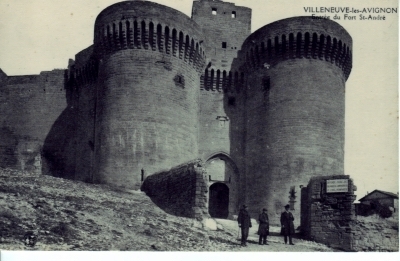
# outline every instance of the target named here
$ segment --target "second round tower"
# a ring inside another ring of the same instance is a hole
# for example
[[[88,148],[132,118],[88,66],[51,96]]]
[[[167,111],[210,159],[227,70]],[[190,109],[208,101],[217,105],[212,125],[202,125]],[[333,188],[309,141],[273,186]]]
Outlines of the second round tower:
[[[344,174],[345,83],[351,70],[352,40],[349,34],[337,23],[329,20],[319,20],[308,17],[296,17],[278,21],[263,27],[248,37],[242,47],[243,66],[246,77],[246,104],[244,109],[247,121],[245,138],[246,148],[245,152],[246,164],[246,200],[255,215],[265,205],[269,210],[270,216],[274,223],[279,223],[279,216],[285,204],[290,204],[293,212],[300,218],[300,185],[306,185],[311,177],[321,175]],[[297,217],[296,224],[301,221]]]

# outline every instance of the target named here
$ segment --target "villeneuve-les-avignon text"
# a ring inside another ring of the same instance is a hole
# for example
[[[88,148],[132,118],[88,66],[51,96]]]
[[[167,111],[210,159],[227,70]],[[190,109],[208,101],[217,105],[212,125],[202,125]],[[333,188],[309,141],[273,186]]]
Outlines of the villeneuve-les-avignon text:
[[[397,14],[399,8],[385,7],[368,7],[364,8],[344,7],[302,7],[306,13],[311,13],[311,18],[316,19],[328,19],[341,20],[343,17],[343,20],[386,20],[385,14]]]

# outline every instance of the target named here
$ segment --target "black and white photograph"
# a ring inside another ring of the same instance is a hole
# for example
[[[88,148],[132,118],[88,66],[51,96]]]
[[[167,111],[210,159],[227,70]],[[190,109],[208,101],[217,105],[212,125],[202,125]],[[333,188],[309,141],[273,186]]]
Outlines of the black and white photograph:
[[[338,253],[361,252],[367,258],[368,254],[385,252],[389,258],[399,257],[399,130],[398,1],[344,0],[299,1],[289,0],[130,0],[0,0],[0,260],[11,261],[24,259],[39,260],[86,257],[99,260],[161,257],[199,259],[213,253],[232,259],[278,257],[299,258],[298,253],[328,258]]]

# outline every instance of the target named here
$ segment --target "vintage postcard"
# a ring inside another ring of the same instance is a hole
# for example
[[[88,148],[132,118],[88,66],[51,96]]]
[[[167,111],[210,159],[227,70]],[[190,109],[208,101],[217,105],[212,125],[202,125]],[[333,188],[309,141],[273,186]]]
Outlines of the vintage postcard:
[[[257,257],[285,254],[296,258],[295,253],[368,252],[390,252],[389,257],[399,253],[399,209],[398,100],[399,6],[396,0],[316,1],[211,0],[93,1],[0,0],[0,260],[10,260],[27,255],[43,259],[64,251],[76,258],[99,254],[98,258],[149,257],[157,251],[199,259],[212,252],[230,253],[227,257],[238,258],[230,252],[246,252]]]

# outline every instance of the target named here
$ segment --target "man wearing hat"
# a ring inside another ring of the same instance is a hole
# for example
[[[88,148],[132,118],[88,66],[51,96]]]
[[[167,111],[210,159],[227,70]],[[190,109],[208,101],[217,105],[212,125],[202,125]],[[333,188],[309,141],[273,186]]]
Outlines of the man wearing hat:
[[[294,227],[294,223],[293,225],[294,218],[292,214],[289,210],[290,206],[288,205],[285,206],[285,210],[281,215],[280,221],[281,223],[281,235],[284,235],[284,241],[286,245],[287,243],[287,237],[289,237],[289,243],[290,245],[294,245],[292,241],[292,236],[295,232]]]
[[[249,228],[251,228],[252,227],[251,220],[250,216],[247,210],[247,206],[245,205],[243,205],[243,206],[239,213],[238,218],[238,224],[240,229],[241,227],[241,246],[247,246],[247,240],[249,232]]]
[[[258,230],[259,238],[259,245],[263,245],[261,244],[267,245],[267,235],[269,235],[269,220],[266,207],[265,209],[264,207],[262,210],[262,212],[259,216],[259,226]]]

